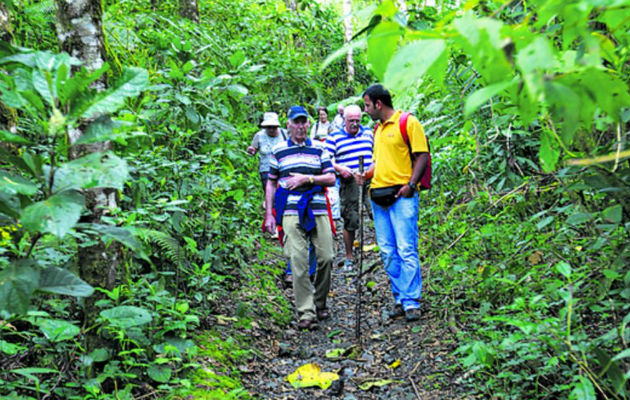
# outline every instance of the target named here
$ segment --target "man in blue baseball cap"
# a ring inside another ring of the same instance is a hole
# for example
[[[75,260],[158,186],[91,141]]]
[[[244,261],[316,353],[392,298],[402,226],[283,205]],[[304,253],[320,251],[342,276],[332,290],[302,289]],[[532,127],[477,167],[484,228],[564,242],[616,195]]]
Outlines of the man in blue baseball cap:
[[[322,143],[311,141],[308,137],[309,125],[308,112],[301,106],[294,106],[289,109],[287,126],[290,138],[273,148],[266,191],[266,206],[265,227],[268,232],[274,233],[277,225],[281,225],[284,233],[284,253],[289,259],[293,273],[293,288],[296,308],[299,316],[298,329],[317,329],[317,321],[329,318],[329,312],[326,303],[330,287],[331,270],[334,257],[333,240],[324,191],[324,187],[333,185],[335,181],[334,169]],[[313,284],[309,279],[309,265],[308,260],[309,238],[315,248],[317,259],[317,268]],[[275,205],[276,217],[272,214]]]

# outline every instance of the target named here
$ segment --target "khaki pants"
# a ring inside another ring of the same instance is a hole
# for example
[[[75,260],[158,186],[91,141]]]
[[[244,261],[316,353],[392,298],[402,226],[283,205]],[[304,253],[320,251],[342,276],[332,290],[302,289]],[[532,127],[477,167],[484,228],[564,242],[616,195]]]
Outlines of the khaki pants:
[[[332,233],[328,215],[315,216],[316,227],[311,233],[311,240],[314,246],[317,262],[317,268],[314,281],[314,294],[308,272],[309,268],[308,259],[308,235],[299,225],[299,217],[292,215],[283,215],[282,226],[284,233],[284,254],[290,260],[293,276],[293,288],[296,307],[300,320],[316,318],[316,309],[326,308],[326,302],[330,287],[331,273],[334,256]]]

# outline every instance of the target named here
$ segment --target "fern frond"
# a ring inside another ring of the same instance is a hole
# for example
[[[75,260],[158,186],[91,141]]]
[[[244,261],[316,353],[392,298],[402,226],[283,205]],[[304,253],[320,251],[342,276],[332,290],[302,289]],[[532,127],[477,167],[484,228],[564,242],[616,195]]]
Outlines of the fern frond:
[[[156,230],[144,228],[137,228],[136,231],[138,235],[143,241],[157,244],[162,252],[162,257],[163,256],[175,264],[179,267],[185,266],[186,262],[184,250],[176,239],[170,235],[164,232]]]

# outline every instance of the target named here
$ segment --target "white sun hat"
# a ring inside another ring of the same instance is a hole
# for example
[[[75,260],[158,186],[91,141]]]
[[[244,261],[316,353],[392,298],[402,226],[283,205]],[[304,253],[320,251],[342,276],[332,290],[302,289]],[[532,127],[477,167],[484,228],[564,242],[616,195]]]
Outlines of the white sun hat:
[[[261,127],[279,127],[280,125],[277,113],[273,112],[265,112],[263,116],[263,120],[260,124]]]

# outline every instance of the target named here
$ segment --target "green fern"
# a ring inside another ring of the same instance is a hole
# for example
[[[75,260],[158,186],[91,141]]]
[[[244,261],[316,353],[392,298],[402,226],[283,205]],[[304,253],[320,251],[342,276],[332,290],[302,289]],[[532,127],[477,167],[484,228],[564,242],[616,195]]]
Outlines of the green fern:
[[[170,235],[161,231],[145,228],[140,228],[136,229],[137,235],[144,241],[154,243],[158,245],[163,253],[161,254],[179,267],[182,267],[186,265],[186,260],[184,250],[176,239]]]

